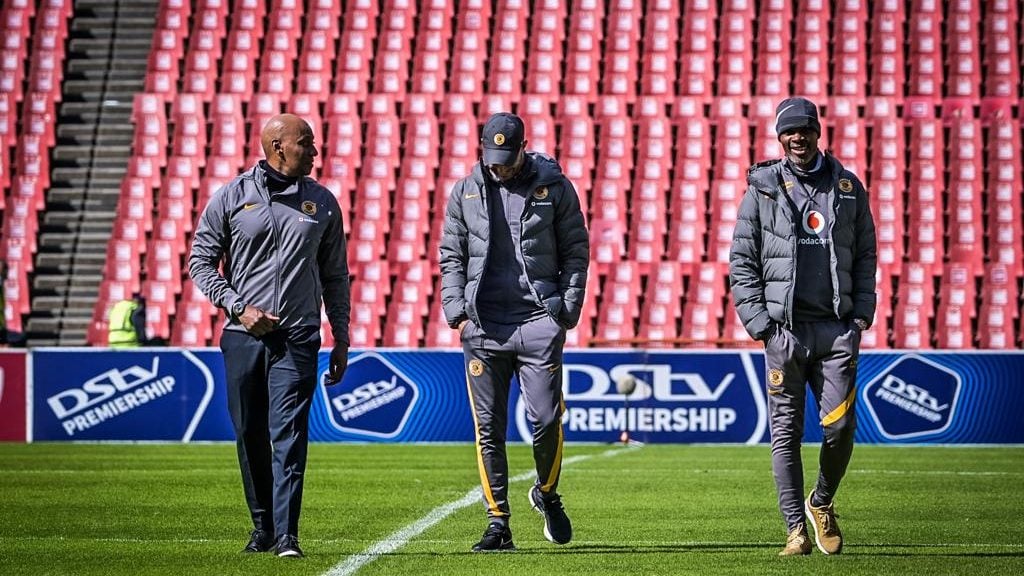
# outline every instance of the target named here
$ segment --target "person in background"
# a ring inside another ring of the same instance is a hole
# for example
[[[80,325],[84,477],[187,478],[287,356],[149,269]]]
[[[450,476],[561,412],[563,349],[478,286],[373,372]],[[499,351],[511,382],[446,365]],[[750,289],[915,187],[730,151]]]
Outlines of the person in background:
[[[226,310],[227,320],[220,343],[225,363],[228,404],[237,439],[237,450],[246,500],[254,526],[244,552],[275,552],[278,557],[302,558],[298,540],[300,512],[307,456],[309,412],[317,382],[318,353],[320,348],[321,302],[325,309],[335,342],[324,384],[340,383],[348,362],[350,303],[350,283],[342,216],[337,200],[331,192],[308,176],[318,153],[311,126],[297,115],[283,114],[270,118],[260,134],[265,158],[215,193],[199,219],[189,260],[190,277],[214,305]]]
[[[572,526],[557,491],[563,454],[562,354],[567,330],[578,323],[584,298],[589,262],[589,237],[576,191],[552,157],[526,150],[523,120],[511,113],[498,113],[489,118],[482,131],[482,159],[465,178],[455,184],[448,200],[440,249],[442,306],[449,326],[459,331],[464,351],[469,398],[476,429],[476,447],[488,525],[480,541],[471,548],[475,553],[515,549],[509,524],[508,473],[506,438],[509,393],[513,374],[517,377],[533,428],[533,450],[538,478],[528,493],[532,505],[544,518],[544,536],[551,542],[564,545],[572,539]]]
[[[149,344],[146,334],[146,301],[140,293],[134,293],[131,299],[122,300],[115,303],[111,308],[108,315],[108,346],[112,348],[135,348]]]
[[[844,168],[836,158],[817,149],[821,131],[816,104],[804,98],[787,98],[776,109],[776,130],[785,158],[755,164],[748,171],[748,188],[740,204],[730,257],[730,285],[738,315],[751,337],[764,343],[770,420],[772,464],[780,509],[789,534],[781,556],[804,555],[813,551],[804,518],[812,524],[818,549],[825,554],[840,554],[844,540],[836,519],[834,499],[851,458],[854,443],[856,380],[861,332],[871,326],[876,306],[875,284],[877,257],[875,229],[866,191],[856,175]],[[805,500],[801,452],[807,384],[811,389],[823,433],[817,482]]]

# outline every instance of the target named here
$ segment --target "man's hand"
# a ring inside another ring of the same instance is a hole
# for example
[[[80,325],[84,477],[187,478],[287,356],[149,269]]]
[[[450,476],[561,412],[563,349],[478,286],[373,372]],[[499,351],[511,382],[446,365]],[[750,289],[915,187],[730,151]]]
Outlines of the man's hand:
[[[329,362],[329,370],[325,377],[324,383],[328,386],[332,386],[340,383],[347,368],[348,362],[348,346],[343,344],[336,344],[332,349]]]
[[[461,335],[466,325],[468,324],[469,320],[468,319],[461,321],[458,326],[457,329],[460,335]]]
[[[277,322],[280,318],[263,310],[247,304],[242,314],[238,318],[239,321],[248,332],[256,337],[260,337],[270,332],[276,328]]]

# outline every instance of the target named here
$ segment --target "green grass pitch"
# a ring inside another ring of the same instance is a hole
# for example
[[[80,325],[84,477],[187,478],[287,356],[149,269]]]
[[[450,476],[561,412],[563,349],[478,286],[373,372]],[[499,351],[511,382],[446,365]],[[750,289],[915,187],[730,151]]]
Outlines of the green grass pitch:
[[[518,551],[504,554],[473,554],[468,551],[486,526],[482,506],[477,503],[456,509],[385,554],[366,556],[365,552],[447,504],[462,500],[478,483],[474,450],[471,445],[311,445],[300,540],[308,558],[297,561],[240,553],[249,529],[232,445],[188,445],[0,444],[0,575],[307,575],[340,574],[355,565],[357,575],[446,575],[807,574],[877,575],[882,574],[1020,574],[1024,568],[1024,449],[1017,447],[904,447],[858,446],[836,505],[847,544],[841,556],[776,557],[786,535],[777,509],[767,446],[663,446],[567,445],[561,492],[575,527],[574,542],[560,548],[543,540],[540,517],[528,507],[526,479],[512,484],[512,528]],[[528,447],[510,446],[511,475],[527,473],[533,465]],[[814,476],[818,446],[805,447],[808,488]]]

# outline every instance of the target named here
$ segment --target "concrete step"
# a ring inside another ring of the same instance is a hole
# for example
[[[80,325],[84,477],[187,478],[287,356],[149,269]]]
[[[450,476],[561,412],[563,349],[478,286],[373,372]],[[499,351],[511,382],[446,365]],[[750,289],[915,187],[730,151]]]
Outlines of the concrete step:
[[[74,94],[76,101],[99,101],[104,95],[103,87],[92,81],[74,80],[65,80],[64,87],[65,94]]]
[[[105,72],[109,71],[109,64],[105,61],[89,59],[74,58],[66,60],[66,72],[65,77],[70,74],[79,73],[85,73],[95,71]]]
[[[123,169],[121,174],[98,176],[93,176],[89,183],[89,189],[90,193],[108,193],[116,198],[119,193],[124,174],[127,170]]]
[[[96,166],[94,165],[89,176],[94,180],[98,178],[117,181],[117,186],[120,186],[120,181],[127,172],[127,168],[125,165],[113,166]]]
[[[32,284],[33,292],[39,299],[42,294],[55,295],[62,295],[66,289],[67,283],[66,276],[61,275],[51,269],[45,269],[39,268]],[[70,265],[67,271],[70,272]]]
[[[76,70],[70,70],[65,74],[64,79],[66,81],[85,81],[100,84],[108,77],[109,71],[103,69],[85,70],[78,69]],[[81,59],[74,60],[77,62],[83,61]]]
[[[59,332],[61,321],[59,317],[44,317],[33,315],[28,318],[26,331],[30,338],[30,343],[36,346],[55,345],[57,340],[56,336]],[[31,338],[31,335],[42,335],[41,341],[37,341]],[[40,343],[43,341],[50,341],[47,336],[55,343],[48,344]]]
[[[56,133],[58,145],[64,144],[77,145],[91,145],[95,139],[95,126],[92,124],[78,124],[79,120],[65,116],[59,120]]]
[[[78,167],[80,168],[55,168],[52,173],[53,179],[62,181],[73,180],[87,180],[89,176],[89,172],[88,168]]]
[[[83,187],[54,187],[49,190],[47,197],[48,211],[54,210],[52,204],[57,204],[67,206],[73,206],[77,207],[81,206],[86,196],[84,185]],[[85,176],[80,179],[87,181],[89,176]]]
[[[33,309],[53,311],[55,316],[60,316],[59,312],[65,307],[66,301],[65,296],[49,295],[37,296],[32,299],[32,307]]]
[[[76,311],[76,314],[65,314],[63,318],[65,323],[69,321],[79,321],[84,318],[86,320],[91,319],[92,313],[98,298],[98,293],[93,294],[75,295],[68,295],[67,304],[66,312]],[[82,325],[82,329],[88,326]]]
[[[35,265],[37,274],[57,272],[63,273],[67,273],[71,271],[73,266],[72,261],[74,256],[70,253],[60,252],[38,252],[35,261]]]
[[[95,302],[88,304],[89,315],[71,317],[66,315],[62,321],[61,336],[62,340],[71,337],[75,334],[74,338],[79,339],[84,343],[85,335],[92,318],[92,312]]]
[[[70,39],[67,45],[67,60],[84,59],[98,60],[108,58],[112,50],[111,41],[113,37],[113,29],[95,22],[91,24],[76,23],[87,27],[81,30],[72,30]]]
[[[128,23],[122,20],[118,22],[115,39],[113,45],[117,55],[123,57],[132,57],[136,58],[141,54],[144,61],[148,58],[148,54],[152,46],[152,34],[155,23],[155,17],[131,19]]]
[[[44,293],[50,297],[63,299],[77,297],[95,300],[103,274],[96,271],[88,272],[83,272],[79,284],[69,285],[66,276],[54,274],[37,274],[33,281],[33,289],[40,299]]]
[[[91,322],[91,318],[86,324],[86,328],[77,329],[63,328],[59,336],[56,346],[65,347],[79,347],[88,345],[87,340],[88,326]]]
[[[97,141],[94,151],[95,155],[94,157],[97,163],[101,161],[109,162],[112,159],[116,159],[121,166],[125,163],[125,159],[129,157],[131,153],[130,140],[128,144],[115,144],[108,142],[103,142]],[[111,135],[107,135],[108,141]]]
[[[108,235],[108,241],[111,232],[112,224],[115,218],[115,210],[97,210],[90,212],[87,218],[80,223],[80,230],[87,232],[91,232],[104,233]]]
[[[60,144],[53,149],[52,160],[55,166],[68,167],[88,167],[92,162],[92,146],[88,145],[82,145]]]

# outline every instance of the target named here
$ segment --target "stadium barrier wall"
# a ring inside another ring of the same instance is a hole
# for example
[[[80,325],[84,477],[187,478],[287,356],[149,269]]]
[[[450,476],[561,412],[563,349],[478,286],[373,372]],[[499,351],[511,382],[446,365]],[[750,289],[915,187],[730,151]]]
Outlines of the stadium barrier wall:
[[[634,440],[657,443],[763,443],[769,440],[764,381],[764,359],[761,351],[635,350],[566,351],[564,361],[567,441],[615,442],[625,428]],[[233,441],[224,388],[223,360],[218,349],[147,348],[129,351],[44,348],[29,352],[29,441]],[[1024,443],[1024,429],[1015,409],[1024,403],[1024,352],[967,352],[865,351],[860,358],[856,408],[858,441],[868,443],[977,444]],[[311,440],[325,442],[472,442],[474,437],[461,350],[351,350],[349,367],[342,384],[330,388],[318,383],[311,412]],[[524,407],[514,386],[510,401],[509,440],[528,440],[531,434]],[[7,415],[18,399],[15,363],[0,355],[6,379],[0,405]],[[807,409],[806,441],[822,440],[814,408]],[[635,380],[636,388],[628,397],[616,392],[616,381]],[[319,374],[326,373],[329,352],[320,354]]]
[[[0,441],[17,442],[25,442],[28,433],[27,428],[26,415],[28,408],[26,397],[26,352],[22,350],[2,350],[0,354]]]

